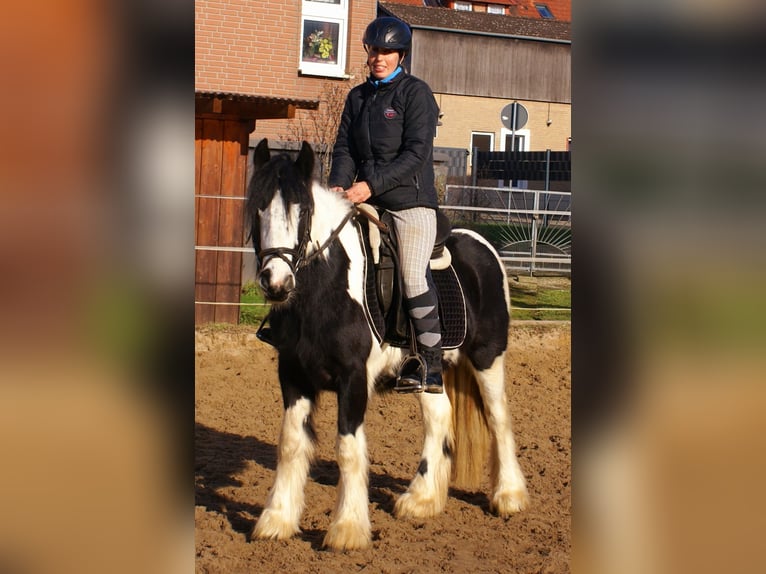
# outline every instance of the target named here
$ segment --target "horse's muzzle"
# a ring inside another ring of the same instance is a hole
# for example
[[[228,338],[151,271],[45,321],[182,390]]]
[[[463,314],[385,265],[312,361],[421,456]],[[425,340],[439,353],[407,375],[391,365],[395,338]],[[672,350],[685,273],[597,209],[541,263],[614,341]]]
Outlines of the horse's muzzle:
[[[293,274],[287,274],[283,279],[279,280],[275,279],[270,269],[267,268],[262,271],[259,278],[259,283],[265,298],[270,302],[284,302],[295,288],[295,280]]]

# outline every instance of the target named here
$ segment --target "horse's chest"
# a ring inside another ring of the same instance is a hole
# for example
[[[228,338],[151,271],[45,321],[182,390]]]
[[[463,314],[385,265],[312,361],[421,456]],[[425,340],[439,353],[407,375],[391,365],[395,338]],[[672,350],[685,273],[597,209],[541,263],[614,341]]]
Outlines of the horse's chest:
[[[317,292],[318,296],[302,301],[291,310],[272,320],[272,325],[280,332],[280,352],[289,355],[294,355],[299,362],[307,368],[314,368],[319,364],[341,360],[348,362],[348,354],[361,354],[365,358],[369,355],[372,338],[362,306],[351,298],[343,289],[335,289],[331,291]]]

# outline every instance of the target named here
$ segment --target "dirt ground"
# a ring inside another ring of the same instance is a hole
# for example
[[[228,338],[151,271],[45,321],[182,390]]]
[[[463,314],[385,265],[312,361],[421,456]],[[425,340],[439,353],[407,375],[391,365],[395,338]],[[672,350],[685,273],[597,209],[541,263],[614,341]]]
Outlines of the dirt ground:
[[[571,530],[570,323],[518,322],[511,326],[506,364],[506,381],[520,462],[527,479],[531,503],[528,509],[505,521],[488,513],[488,478],[476,493],[451,488],[444,514],[428,520],[398,520],[393,517],[394,499],[405,490],[419,463],[422,435],[418,402],[413,396],[385,395],[372,399],[365,424],[370,454],[370,509],[373,534],[372,548],[340,554],[320,548],[335,500],[338,473],[334,458],[335,432],[335,396],[323,394],[316,418],[319,446],[306,491],[306,505],[299,535],[288,541],[249,541],[249,533],[261,511],[275,474],[277,441],[282,413],[275,352],[255,338],[253,327],[199,328],[196,334],[195,524],[196,572],[204,573],[285,572],[314,573],[368,572],[392,574],[445,572],[500,573],[570,573]]]

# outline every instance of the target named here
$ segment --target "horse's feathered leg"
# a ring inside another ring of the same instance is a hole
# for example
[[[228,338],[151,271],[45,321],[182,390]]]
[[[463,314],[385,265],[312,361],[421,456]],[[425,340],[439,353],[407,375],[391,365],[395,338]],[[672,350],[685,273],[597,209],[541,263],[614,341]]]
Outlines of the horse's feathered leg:
[[[407,491],[396,502],[394,511],[397,517],[417,517],[422,518],[434,516],[442,511],[446,503],[451,469],[451,455],[453,444],[450,401],[446,394],[419,394],[425,432],[424,443],[420,464],[416,475],[411,482]]]
[[[345,387],[341,386],[338,393],[338,437],[336,445],[336,452],[340,475],[337,501],[332,520],[324,540],[324,546],[337,550],[351,550],[369,547],[371,540],[371,525],[369,517],[368,496],[368,457],[366,437],[363,422],[367,404],[367,388],[365,371],[362,365],[358,376],[351,376]]]
[[[489,368],[481,371],[475,370],[485,408],[489,428],[492,435],[493,452],[491,454],[491,475],[492,491],[490,506],[493,512],[504,517],[524,509],[528,503],[528,496],[525,479],[517,459],[515,443],[504,385],[504,363],[502,354],[495,359]]]
[[[314,452],[314,444],[311,420],[312,401],[303,396],[285,409],[282,427],[278,447],[278,461],[275,482],[270,492],[264,509],[253,530],[252,538],[286,539],[299,532],[299,523],[304,503],[304,490],[310,465]]]

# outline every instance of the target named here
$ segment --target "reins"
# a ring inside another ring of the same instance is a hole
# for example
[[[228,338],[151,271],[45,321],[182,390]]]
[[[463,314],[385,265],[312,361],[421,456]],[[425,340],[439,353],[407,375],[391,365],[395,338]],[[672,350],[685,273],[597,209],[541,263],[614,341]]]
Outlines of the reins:
[[[363,216],[375,225],[382,231],[385,233],[389,233],[389,229],[388,225],[375,216],[370,212],[366,210],[360,209],[356,206],[355,207],[357,213]]]
[[[322,244],[317,246],[316,250],[309,255],[304,257],[301,265],[296,265],[296,270],[306,265],[313,259],[319,255],[334,241],[338,238],[342,230],[351,219],[355,217],[357,210],[355,209],[348,212],[340,223],[338,227],[333,230],[326,240]]]

